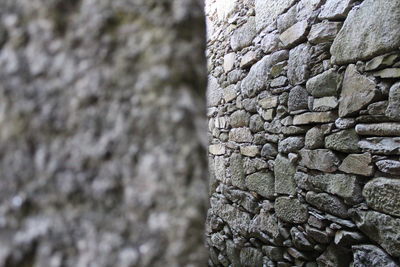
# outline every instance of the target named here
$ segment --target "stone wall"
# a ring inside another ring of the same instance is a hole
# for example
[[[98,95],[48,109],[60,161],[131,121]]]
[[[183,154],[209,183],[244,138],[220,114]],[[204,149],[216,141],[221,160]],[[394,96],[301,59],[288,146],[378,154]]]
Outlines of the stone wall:
[[[0,267],[62,267],[198,266],[204,266],[207,260],[203,238],[207,207],[206,94],[205,26],[202,0],[0,0]]]
[[[400,254],[400,18],[400,0],[281,0],[249,0],[237,1],[234,7],[217,5],[218,0],[209,0],[206,8],[209,26],[207,57],[209,76],[208,103],[209,129],[209,159],[211,171],[211,207],[208,214],[207,235],[211,266],[358,266],[398,266]]]

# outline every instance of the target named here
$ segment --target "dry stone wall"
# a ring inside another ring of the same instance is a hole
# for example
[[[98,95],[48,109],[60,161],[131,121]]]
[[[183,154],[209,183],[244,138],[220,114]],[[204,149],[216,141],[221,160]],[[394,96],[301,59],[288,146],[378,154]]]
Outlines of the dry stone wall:
[[[211,207],[208,212],[207,235],[211,266],[399,266],[400,250],[400,0],[287,0],[283,1],[261,0],[236,1],[234,6],[217,4],[219,0],[208,0],[206,8],[209,26],[207,51],[209,78],[208,94],[210,185]]]

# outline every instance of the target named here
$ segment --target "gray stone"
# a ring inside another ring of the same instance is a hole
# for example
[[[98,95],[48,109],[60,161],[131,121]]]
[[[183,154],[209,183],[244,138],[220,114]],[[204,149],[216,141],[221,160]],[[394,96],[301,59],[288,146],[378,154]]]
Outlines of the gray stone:
[[[240,67],[242,68],[246,68],[250,66],[256,62],[257,62],[258,56],[257,57],[257,52],[253,51],[249,51],[243,56],[240,63]]]
[[[362,150],[364,152],[370,152],[374,154],[387,155],[400,155],[400,138],[398,137],[388,138],[390,137],[371,137],[361,140],[358,144],[358,145]]]
[[[362,192],[365,199],[368,205],[369,206],[374,209],[392,215],[400,217],[400,179],[375,178],[366,184]]]
[[[367,109],[368,110],[368,114],[373,115],[385,115],[385,111],[386,111],[388,105],[388,101],[378,101],[380,102],[376,102],[369,105]]]
[[[367,59],[397,49],[400,45],[400,40],[398,37],[400,34],[400,28],[396,26],[400,18],[400,13],[397,12],[399,5],[398,0],[365,0],[357,9],[353,9],[349,14],[341,30],[335,39],[331,48],[331,53],[336,63],[341,64],[349,63]]]
[[[246,185],[248,189],[255,192],[264,197],[269,199],[273,199],[274,197],[274,178],[272,174],[273,173],[265,172],[258,172],[253,174],[246,177]]]
[[[373,72],[372,75],[385,79],[385,78],[388,79],[400,78],[400,68],[387,68],[385,69]]]
[[[233,153],[230,158],[229,161],[229,170],[231,178],[231,181],[232,185],[242,189],[246,188],[245,182],[245,178],[243,162],[242,157],[239,153]]]
[[[398,265],[385,251],[378,247],[373,245],[359,245],[355,246],[352,246],[353,254],[353,267],[373,267],[377,266],[394,267],[398,267]]]
[[[312,186],[328,193],[336,195],[343,198],[345,202],[351,204],[355,203],[359,203],[362,199],[361,191],[361,187],[357,178],[358,177],[354,175],[342,174],[323,174],[319,175],[309,176],[308,181]]]
[[[246,174],[251,174],[256,172],[262,170],[268,169],[268,164],[266,161],[259,158],[245,158],[244,163],[244,169]]]
[[[389,96],[389,103],[385,113],[385,115],[392,119],[396,120],[400,120],[400,82],[397,82],[399,83],[395,83],[390,89]]]
[[[230,124],[233,128],[244,127],[249,126],[250,114],[243,110],[238,110],[231,114],[230,119]]]
[[[379,68],[392,66],[396,59],[397,60],[399,58],[399,54],[395,54],[391,53],[389,54],[387,54],[378,56],[367,62],[365,66],[365,70],[368,71],[375,70]]]
[[[355,65],[349,65],[346,70],[344,78],[339,106],[339,116],[343,117],[351,115],[364,108],[377,97],[377,90],[375,89],[376,85],[373,81],[357,72]]]
[[[285,13],[281,15],[277,18],[277,27],[280,33],[281,32],[282,33],[297,22],[296,15],[297,11],[296,13],[297,6],[295,5],[294,5]]]
[[[270,109],[264,110],[266,109],[259,108],[257,111],[265,121],[272,121],[274,117],[275,111],[274,109]]]
[[[310,227],[307,224],[306,227],[306,232],[309,237],[315,241],[322,244],[329,244],[330,242],[330,236],[328,236],[327,232],[323,231]]]
[[[312,112],[304,113],[299,115],[295,115],[293,120],[293,124],[296,125],[301,125],[318,123],[322,123],[333,122],[337,117],[337,113],[335,112],[329,111],[327,112]]]
[[[226,242],[226,252],[227,256],[230,261],[232,265],[232,267],[237,267],[241,266],[240,259],[240,251],[236,246],[233,241],[228,239]]]
[[[291,85],[296,85],[304,83],[308,78],[310,74],[309,67],[311,60],[311,46],[308,44],[301,44],[290,50],[288,64],[287,76]]]
[[[348,218],[349,214],[348,215],[348,210],[345,204],[338,198],[329,194],[325,193],[317,193],[310,191],[306,193],[306,201],[310,204],[325,212],[335,215],[342,218]]]
[[[257,110],[257,103],[256,98],[249,98],[251,99],[245,98],[247,99],[243,99],[241,103],[242,103],[244,109],[249,112],[255,113]]]
[[[378,123],[376,124],[360,124],[356,125],[355,129],[357,133],[357,134],[362,135],[383,136],[399,136],[400,134],[400,123]]]
[[[346,17],[348,13],[351,9],[355,0],[327,0],[325,4],[322,8],[318,18],[322,20],[324,19],[328,19],[333,20],[342,19],[346,18]]]
[[[226,150],[225,147],[225,145],[221,144],[214,144],[209,146],[209,153],[215,155],[224,155]]]
[[[237,90],[235,85],[231,85],[223,89],[222,90],[222,96],[225,102],[226,103],[227,103],[233,100],[237,97]]]
[[[259,155],[260,151],[259,147],[256,145],[247,145],[245,146],[241,146],[240,149],[240,153],[245,156],[252,157],[257,157],[255,156]]]
[[[285,47],[292,47],[300,43],[306,39],[306,35],[308,27],[308,22],[305,20],[296,23],[283,32],[279,37]]]
[[[330,69],[308,80],[306,84],[306,89],[311,95],[315,97],[336,96],[340,87],[342,79],[342,75],[333,69]]]
[[[342,23],[338,22],[332,22],[324,21],[324,22],[316,24],[313,25],[310,30],[308,37],[309,42],[313,44],[317,44],[327,42],[333,41],[334,40],[342,25]]]
[[[271,79],[270,86],[271,87],[283,87],[287,85],[288,84],[288,80],[285,76],[281,76],[276,78],[272,80]]]
[[[275,33],[269,33],[264,36],[261,42],[261,47],[264,53],[268,54],[276,51],[280,49],[282,45],[281,45],[279,37],[279,34]]]
[[[325,266],[346,267],[350,266],[350,265],[352,258],[351,253],[348,249],[338,246],[334,244],[332,244],[328,246],[328,247],[317,259],[318,266]]]
[[[270,158],[274,158],[278,153],[278,151],[276,145],[268,143],[264,145],[261,151],[261,156],[263,157]]]
[[[300,165],[304,166],[310,169],[314,169],[319,170],[325,172],[333,172],[337,170],[337,166],[339,165],[340,161],[335,154],[331,151],[327,149],[319,149],[313,150],[303,149],[299,151],[301,158]]]
[[[282,140],[282,141],[279,142],[278,148],[278,152],[287,154],[292,152],[296,152],[302,148],[304,147],[304,137],[297,136],[293,136]]]
[[[343,230],[339,230],[341,231],[336,232],[334,239],[334,243],[339,246],[345,247],[349,247],[354,245],[359,244],[364,241],[365,241],[365,238],[361,233],[357,232],[352,232]]]
[[[235,128],[230,130],[229,135],[229,140],[240,143],[251,142],[253,138],[253,137],[249,128],[242,127],[244,128]]]
[[[207,106],[210,107],[214,107],[219,105],[221,100],[223,96],[223,90],[219,87],[217,79],[212,76],[209,76],[208,82],[207,93]]]
[[[249,127],[252,132],[255,133],[262,131],[263,131],[264,127],[264,122],[261,116],[257,114],[255,114],[250,117]]]
[[[329,97],[315,98],[314,97],[312,108],[313,111],[327,111],[331,110],[336,109],[338,105],[338,101],[336,97],[332,96]]]
[[[263,252],[267,255],[268,258],[274,261],[278,261],[283,260],[283,256],[284,250],[282,247],[266,246],[263,246],[262,248]]]
[[[274,108],[278,106],[278,96],[268,96],[270,97],[266,97],[258,101],[259,106],[265,109],[269,109]]]
[[[308,93],[305,88],[300,86],[296,86],[290,90],[288,100],[288,107],[289,111],[294,111],[298,110],[307,109],[308,105]]]
[[[305,136],[305,148],[310,149],[322,148],[324,145],[324,136],[330,132],[332,128],[332,124],[323,124],[325,125],[316,126],[307,131],[307,132]]]
[[[233,35],[232,35],[230,40],[230,44],[233,50],[233,51],[237,51],[245,47],[249,46],[252,42],[257,33],[256,31],[255,24],[255,19],[254,17],[250,17],[246,23],[234,31]]]
[[[342,152],[350,153],[359,152],[360,150],[358,146],[359,138],[356,132],[352,129],[347,129],[349,130],[343,130],[333,134],[329,135],[325,138],[325,146],[326,148]]]
[[[372,158],[370,153],[365,153],[361,154],[351,154],[346,157],[342,162],[343,163],[339,166],[339,170],[348,173],[361,175],[366,176],[372,176],[374,172],[374,168],[372,165]]]
[[[220,181],[223,182],[225,182],[226,176],[225,159],[223,156],[216,156],[214,159],[215,178]]]
[[[335,126],[339,129],[346,129],[351,128],[356,124],[356,120],[353,118],[339,118],[335,120]]]
[[[400,161],[392,160],[380,160],[375,163],[379,170],[382,172],[395,175],[400,175]]]
[[[244,266],[245,267],[262,266],[262,259],[263,255],[261,251],[257,249],[250,247],[244,247],[246,248],[242,248],[240,252],[240,261],[243,267]]]
[[[255,0],[255,7],[256,19],[257,31],[261,31],[264,28],[272,24],[276,20],[278,16],[288,9],[294,4],[295,0],[284,0],[280,1],[266,0]]]
[[[292,199],[288,197],[280,197],[276,199],[275,204],[275,208],[276,216],[284,222],[297,224],[304,223],[307,221],[308,217],[307,207],[303,204],[302,205],[298,199]]]
[[[224,56],[224,60],[223,67],[225,72],[227,72],[231,71],[234,67],[236,53],[234,52],[227,54]]]
[[[310,242],[305,236],[303,232],[299,231],[296,227],[292,227],[290,231],[290,232],[294,246],[300,250],[308,251],[312,251],[313,250],[313,246]]]
[[[384,214],[374,211],[367,211],[357,210],[355,215],[353,219],[356,223],[358,228],[366,235],[371,239],[376,242],[392,256],[395,257],[400,257],[400,219]]]
[[[285,194],[294,195],[296,192],[296,184],[294,178],[294,176],[296,172],[296,166],[292,163],[289,160],[289,159],[279,154],[276,158],[275,161],[274,167],[275,185],[275,193],[280,194]]]
[[[262,209],[258,215],[254,216],[254,217],[250,224],[249,230],[252,235],[257,236],[262,236],[261,232],[268,234],[272,239],[273,242],[278,242],[278,244],[281,238],[282,240],[280,233],[278,224],[278,220],[274,214],[269,213]]]
[[[257,92],[265,88],[266,82],[270,76],[271,67],[275,64],[284,60],[288,59],[288,52],[284,50],[285,51],[280,51],[273,53],[275,54],[268,55],[264,57],[250,68],[249,74],[243,79],[241,86],[241,91],[244,96],[254,97]]]

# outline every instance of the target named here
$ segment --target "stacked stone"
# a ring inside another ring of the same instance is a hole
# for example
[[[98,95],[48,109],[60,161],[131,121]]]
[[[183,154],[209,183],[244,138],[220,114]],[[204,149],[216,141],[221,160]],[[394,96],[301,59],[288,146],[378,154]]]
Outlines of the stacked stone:
[[[248,0],[224,7],[211,0],[207,4],[209,28],[208,55],[209,84],[208,95],[209,137],[209,160],[211,172],[211,207],[208,212],[207,233],[211,266],[360,266],[398,266],[400,254],[400,22],[400,0],[394,0],[311,0]]]

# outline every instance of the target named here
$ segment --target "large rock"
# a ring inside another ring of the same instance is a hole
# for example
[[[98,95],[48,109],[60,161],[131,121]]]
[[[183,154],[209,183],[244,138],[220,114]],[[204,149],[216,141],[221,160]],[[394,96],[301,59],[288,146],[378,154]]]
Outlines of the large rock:
[[[250,17],[246,23],[234,31],[233,35],[232,35],[230,40],[230,44],[233,50],[233,51],[237,51],[241,49],[250,45],[256,35],[255,21],[255,17]]]
[[[264,28],[272,24],[276,20],[279,15],[291,7],[296,1],[294,0],[284,0],[280,1],[268,0],[255,0],[256,25],[257,31],[261,31]]]
[[[278,221],[275,214],[268,213],[268,212],[263,209],[262,209],[258,215],[254,216],[254,217],[251,222],[249,227],[249,231],[252,236],[261,236],[262,238],[262,233],[266,233],[269,236],[274,240],[279,242],[282,239],[280,233],[278,223]]]
[[[360,124],[356,125],[355,129],[357,133],[357,134],[362,135],[383,136],[400,136],[400,123],[379,123],[375,124]]]
[[[374,209],[388,214],[400,217],[400,179],[375,178],[366,184],[362,192],[365,199],[368,205],[369,206]]]
[[[296,191],[296,184],[294,179],[294,175],[296,172],[296,166],[292,163],[290,162],[288,158],[286,158],[279,154],[276,159],[275,162],[274,166],[275,184],[275,193],[280,194],[284,194],[295,195]]]
[[[357,178],[358,177],[354,175],[340,174],[322,174],[320,175],[316,175],[312,176],[312,175],[308,177],[308,181],[312,186],[328,193],[336,195],[343,198],[346,202],[351,204],[354,203],[359,203],[362,199],[361,191],[361,187]]]
[[[357,9],[353,9],[349,14],[341,30],[335,39],[331,48],[331,52],[335,62],[339,64],[352,63],[358,60],[365,60],[384,53],[397,49],[400,45],[400,27],[397,26],[400,19],[400,14],[399,10],[400,0],[365,0]]]
[[[350,130],[343,130],[333,134],[329,135],[325,138],[325,146],[326,148],[342,152],[351,153],[357,152],[360,150],[358,146],[359,138],[357,134],[353,129],[348,129]]]
[[[321,123],[334,122],[337,117],[337,113],[332,111],[327,111],[329,112],[309,112],[294,116],[293,123],[295,125],[303,125],[310,124]]]
[[[378,247],[374,245],[358,245],[352,246],[353,256],[353,267],[374,267],[378,266],[393,267],[398,267],[398,265],[385,251]]]
[[[215,155],[221,155],[225,154],[225,145],[221,144],[213,144],[209,146],[209,153]]]
[[[325,4],[322,8],[318,18],[322,20],[324,19],[328,19],[333,20],[342,19],[346,18],[347,15],[349,11],[350,11],[355,0],[327,0]]]
[[[311,169],[319,170],[325,172],[333,172],[337,170],[337,166],[339,165],[340,161],[336,155],[330,150],[326,149],[319,149],[313,150],[303,149],[299,151],[300,157],[301,155],[301,160],[299,164]]]
[[[296,23],[285,31],[279,37],[285,47],[292,47],[300,43],[306,39],[306,35],[308,27],[308,22],[305,20]]]
[[[338,101],[336,97],[332,96],[328,96],[330,97],[315,98],[313,99],[312,106],[312,110],[315,111],[327,111],[336,109],[338,105]]]
[[[306,193],[306,201],[310,204],[318,208],[318,209],[337,216],[342,218],[346,218],[349,216],[347,207],[346,206],[343,202],[343,201],[336,197],[326,193],[317,193],[310,191]]]
[[[244,110],[238,110],[231,114],[230,119],[230,124],[233,128],[244,127],[249,126],[250,114],[248,113]]]
[[[336,96],[340,87],[342,79],[342,75],[333,69],[330,69],[308,80],[306,84],[306,89],[311,95],[315,97]]]
[[[272,54],[264,57],[258,62],[252,66],[247,76],[243,80],[241,86],[241,92],[246,96],[252,97],[256,95],[256,93],[263,89],[264,89],[267,81],[270,76],[271,67],[277,63],[287,59],[288,57],[288,52],[284,50],[283,51],[279,51]]]
[[[249,128],[243,127],[241,128],[234,128],[230,130],[229,135],[229,140],[240,143],[249,142],[250,142],[254,139],[253,138],[252,134]]]
[[[357,72],[356,65],[349,65],[346,70],[343,82],[341,97],[339,103],[339,116],[342,117],[355,114],[358,111],[364,108],[377,97],[377,90],[375,89],[376,85],[373,81]]]
[[[280,197],[276,199],[275,204],[275,208],[276,216],[280,219],[285,222],[291,223],[298,224],[306,222],[308,218],[308,214],[306,205],[299,203],[301,202],[297,199],[292,199],[288,197]]]
[[[343,163],[339,166],[339,170],[348,173],[366,176],[372,176],[373,172],[374,172],[374,168],[372,165],[372,158],[370,153],[365,153],[361,154],[351,154],[346,157],[342,162]]]
[[[239,188],[244,189],[246,188],[245,181],[244,165],[242,157],[239,153],[233,153],[230,158],[229,161],[229,169],[231,180],[231,184]]]
[[[381,213],[374,211],[367,211],[357,210],[353,218],[358,228],[371,239],[376,242],[392,256],[395,257],[400,257],[400,219]]]
[[[309,78],[310,72],[310,66],[312,50],[310,44],[301,44],[290,50],[289,57],[287,74],[289,81],[291,85],[297,85],[305,82]]]
[[[389,95],[389,103],[387,108],[385,112],[385,115],[392,119],[396,120],[400,120],[400,82],[397,83],[396,83],[390,88]]]
[[[267,96],[269,97],[262,98],[262,99],[258,101],[259,106],[263,108],[264,109],[269,109],[277,107],[279,102],[278,97],[279,96]]]
[[[388,155],[400,155],[400,138],[398,137],[392,137],[394,138],[386,137],[371,137],[360,141],[358,144],[360,148],[361,148],[363,152],[370,152],[375,154]]]
[[[322,148],[324,145],[324,136],[330,132],[332,128],[332,124],[325,124],[323,125],[319,125],[314,127],[307,131],[305,138],[305,148],[310,149]]]
[[[246,177],[245,183],[246,183],[247,188],[251,191],[253,191],[264,197],[269,199],[273,199],[274,197],[274,177],[272,173],[266,172],[257,172]]]
[[[338,22],[331,22],[325,21],[321,23],[315,24],[311,27],[310,32],[308,36],[308,40],[313,44],[317,44],[327,42],[333,41],[340,29],[342,25],[342,23]]]
[[[290,90],[288,100],[288,107],[289,111],[294,111],[298,110],[307,109],[308,107],[308,93],[304,87],[300,86],[296,86]]]

